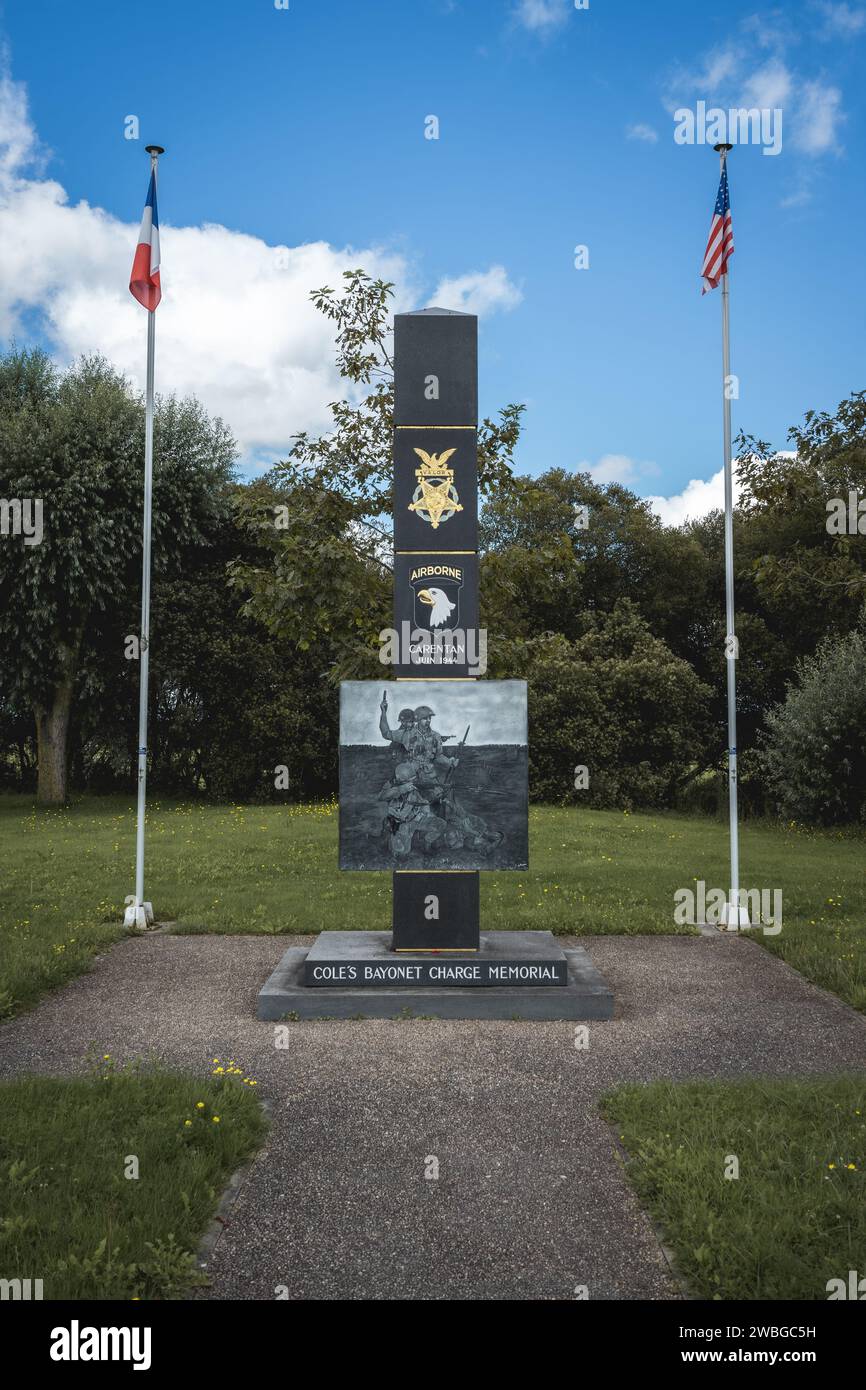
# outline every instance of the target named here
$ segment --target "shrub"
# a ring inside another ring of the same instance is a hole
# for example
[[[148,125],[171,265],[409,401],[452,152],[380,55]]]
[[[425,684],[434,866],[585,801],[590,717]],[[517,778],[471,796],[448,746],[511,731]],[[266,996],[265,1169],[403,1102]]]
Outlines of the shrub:
[[[843,636],[825,638],[812,657],[801,660],[785,701],[769,713],[760,762],[776,809],[785,819],[828,824],[866,820],[866,608],[856,630]]]
[[[530,783],[532,800],[562,804],[578,802],[597,807],[667,806],[705,758],[708,744],[707,706],[710,694],[688,662],[675,656],[650,630],[630,601],[623,601],[609,614],[592,615],[585,634],[572,642],[554,633],[497,652],[497,664],[508,661],[508,674],[528,679]],[[576,791],[574,771],[579,764],[588,767],[589,785],[585,791]]]

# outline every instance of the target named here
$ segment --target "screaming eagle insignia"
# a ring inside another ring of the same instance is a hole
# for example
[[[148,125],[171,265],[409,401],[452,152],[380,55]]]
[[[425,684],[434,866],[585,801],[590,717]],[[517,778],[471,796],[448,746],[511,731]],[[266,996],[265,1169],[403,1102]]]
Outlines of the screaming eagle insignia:
[[[434,530],[463,508],[454,484],[454,470],[447,467],[447,461],[456,452],[456,448],[447,449],[440,454],[430,454],[418,447],[413,450],[421,461],[421,466],[414,471],[418,482],[408,509],[430,524]]]
[[[461,567],[442,564],[429,564],[413,568],[408,581],[414,593],[414,620],[416,627],[430,631],[452,629],[460,625],[459,597],[463,582],[463,571]]]

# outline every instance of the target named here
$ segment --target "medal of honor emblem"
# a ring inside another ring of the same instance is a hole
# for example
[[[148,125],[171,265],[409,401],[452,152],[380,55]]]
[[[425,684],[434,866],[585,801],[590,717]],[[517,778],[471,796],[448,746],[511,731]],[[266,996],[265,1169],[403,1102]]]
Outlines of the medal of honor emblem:
[[[447,467],[448,460],[457,451],[454,447],[439,454],[431,453],[416,447],[413,452],[421,459],[420,467],[414,471],[418,483],[408,509],[414,512],[435,530],[457,512],[463,511],[454,482],[454,470]]]

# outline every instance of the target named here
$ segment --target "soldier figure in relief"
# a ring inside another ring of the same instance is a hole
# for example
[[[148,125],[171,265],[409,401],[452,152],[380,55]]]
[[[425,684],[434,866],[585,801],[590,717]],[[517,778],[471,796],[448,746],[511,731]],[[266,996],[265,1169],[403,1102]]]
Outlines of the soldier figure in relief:
[[[402,761],[410,752],[410,745],[415,727],[415,711],[410,708],[404,708],[398,715],[398,727],[395,731],[389,727],[387,717],[388,706],[387,693],[383,691],[383,696],[380,706],[380,716],[379,725],[381,736],[392,743],[392,754],[398,761]]]
[[[418,848],[425,854],[434,853],[447,827],[444,821],[435,814],[426,796],[418,790],[416,768],[414,762],[401,762],[395,768],[393,778],[382,787],[377,798],[388,803],[383,829],[388,834],[391,853],[398,859],[405,858],[411,853],[416,832],[420,832]]]
[[[430,707],[422,705],[414,710],[415,726],[411,747],[413,757],[419,772],[419,788],[432,793],[443,788],[448,773],[459,764],[459,758],[447,756],[444,750],[444,742],[453,738],[452,734],[442,735],[431,729],[431,719],[436,716]]]
[[[459,756],[447,756],[443,744],[455,735],[440,734],[430,726],[435,712],[426,705],[400,711],[398,729],[392,731],[387,721],[387,695],[384,691],[380,709],[380,733],[392,743],[392,752],[397,760],[392,778],[379,790],[378,799],[389,803],[382,831],[388,834],[391,851],[395,858],[405,858],[412,852],[415,831],[421,832],[414,848],[429,856],[447,850],[467,849],[476,853],[489,853],[502,841],[503,833],[490,831],[482,819],[468,811],[456,797],[450,785],[451,775],[459,764]]]

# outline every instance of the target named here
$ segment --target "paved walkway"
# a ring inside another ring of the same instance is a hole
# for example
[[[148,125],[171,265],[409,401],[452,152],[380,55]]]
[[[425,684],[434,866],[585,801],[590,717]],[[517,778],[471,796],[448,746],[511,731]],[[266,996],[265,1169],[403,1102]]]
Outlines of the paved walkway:
[[[214,1284],[205,1297],[271,1299],[282,1284],[293,1298],[570,1298],[584,1284],[593,1300],[679,1297],[656,1238],[623,1176],[609,1132],[596,1113],[597,1094],[619,1081],[754,1074],[794,1075],[866,1068],[866,1020],[752,943],[732,936],[580,939],[616,991],[617,1017],[591,1026],[589,1051],[575,1050],[573,1023],[348,1021],[291,1024],[289,1050],[274,1048],[274,1025],[254,1020],[255,993],[287,946],[304,942],[286,937],[153,936],[123,941],[98,961],[93,971],[47,998],[35,1011],[0,1027],[0,1074],[74,1072],[90,1042],[121,1059],[153,1050],[166,1061],[207,1075],[213,1055],[235,1058],[254,1076],[273,1109],[268,1144],[252,1165],[209,1264]],[[439,1181],[425,1180],[425,1159],[439,1158]]]

